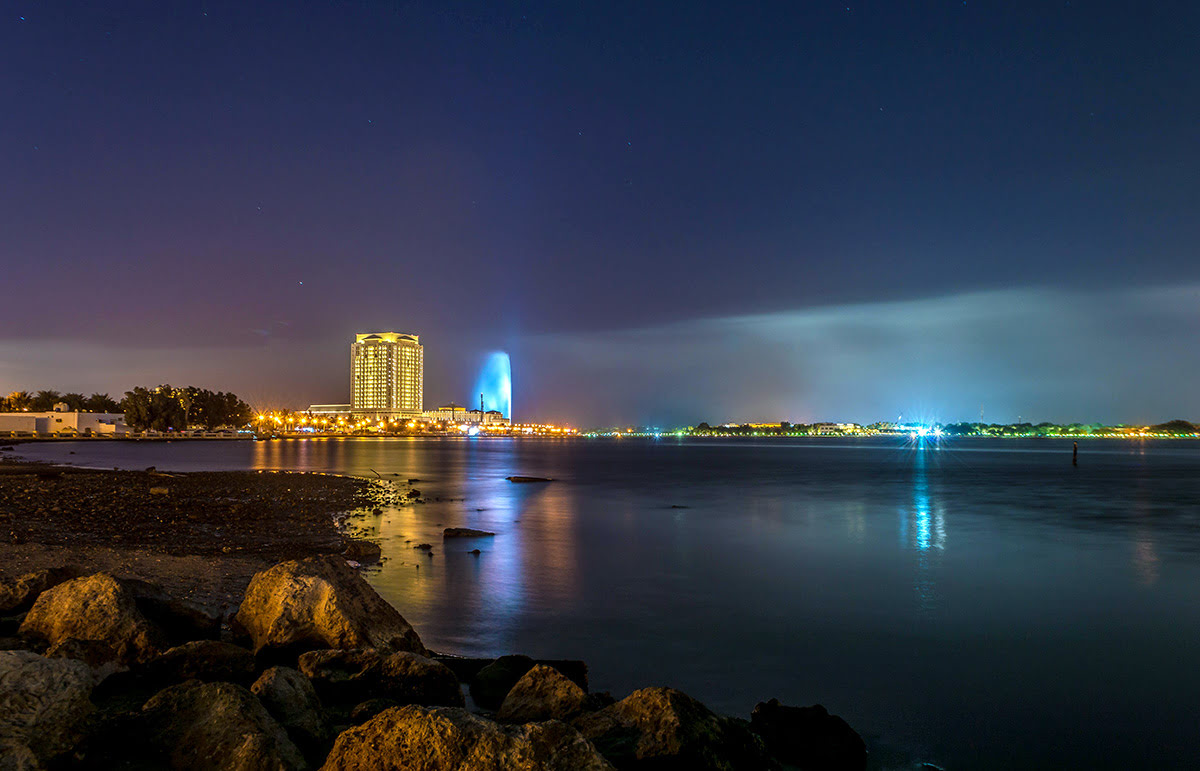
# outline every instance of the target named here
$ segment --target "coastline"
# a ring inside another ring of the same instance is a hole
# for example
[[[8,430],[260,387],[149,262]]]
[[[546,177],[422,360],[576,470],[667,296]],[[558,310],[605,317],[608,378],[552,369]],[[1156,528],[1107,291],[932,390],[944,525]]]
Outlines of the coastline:
[[[513,656],[472,660],[429,651],[395,607],[388,605],[355,570],[362,545],[340,527],[353,510],[415,498],[391,482],[303,472],[208,472],[108,471],[5,460],[0,461],[0,521],[8,536],[0,546],[0,596],[26,593],[29,604],[5,613],[0,674],[9,673],[0,701],[19,705],[15,735],[0,745],[0,761],[86,768],[165,763],[175,768],[359,768],[365,763],[382,768],[554,770],[792,768],[796,759],[820,759],[823,768],[861,771],[869,763],[866,745],[853,728],[821,707],[788,707],[775,700],[760,703],[749,720],[721,715],[674,688],[644,687],[622,698],[587,691],[587,663]],[[494,761],[449,762],[445,758],[473,754],[477,746]]]
[[[219,612],[235,603],[254,573],[278,561],[343,552],[351,541],[338,522],[355,509],[378,505],[388,490],[368,480],[330,474],[244,471],[175,473],[87,469],[2,458],[0,468],[0,580],[69,564],[88,572],[106,571],[121,577],[153,581],[167,590]]]

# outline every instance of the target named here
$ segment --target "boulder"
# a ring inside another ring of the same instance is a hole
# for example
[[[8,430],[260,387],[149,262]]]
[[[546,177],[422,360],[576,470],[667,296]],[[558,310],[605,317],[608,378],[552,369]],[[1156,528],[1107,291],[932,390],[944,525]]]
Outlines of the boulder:
[[[26,612],[30,609],[39,595],[47,589],[80,576],[83,571],[73,566],[47,569],[25,574],[8,580],[0,581],[0,614],[17,614]]]
[[[350,720],[355,725],[360,725],[370,720],[383,711],[394,707],[405,706],[398,703],[396,700],[388,698],[373,698],[360,703],[354,706],[350,713]]]
[[[514,685],[505,698],[497,714],[497,720],[510,723],[522,723],[537,722],[554,719],[568,721],[584,710],[588,697],[583,689],[553,668],[543,665],[535,665]]]
[[[59,640],[45,650],[44,655],[49,658],[71,659],[85,663],[91,668],[96,679],[97,683],[118,672],[127,671],[127,665],[114,655],[112,647],[106,641],[84,640],[72,637]]]
[[[297,744],[302,747],[313,747],[326,739],[329,729],[323,714],[321,702],[309,680],[296,670],[285,667],[272,667],[264,672],[252,685],[251,690],[259,699],[273,717],[282,725]]]
[[[382,554],[380,545],[370,541],[359,539],[349,539],[342,556],[346,559],[363,564],[369,564],[379,562]]]
[[[158,653],[164,641],[163,633],[140,612],[135,603],[133,593],[120,581],[108,574],[100,573],[70,580],[53,587],[40,594],[20,627],[21,634],[40,639],[53,646],[70,638],[103,644],[113,653],[110,658],[125,664],[147,661]],[[96,656],[95,645],[89,649]]]
[[[390,698],[402,705],[419,704],[430,706],[462,706],[464,701],[459,683],[453,672],[443,664],[423,656],[407,652],[387,654],[372,650],[343,651],[339,650],[309,651],[299,657],[299,668],[311,681],[319,694],[330,700],[353,703],[375,698]]]
[[[612,767],[579,733],[566,724],[556,721],[517,726],[502,726],[459,708],[430,709],[413,705],[386,710],[364,724],[340,734],[323,767],[323,771],[346,771],[369,768],[379,771],[413,770],[430,771],[611,771]]]
[[[142,714],[143,740],[163,757],[172,769],[270,771],[287,771],[306,767],[303,756],[280,724],[275,721],[255,696],[243,687],[227,683],[204,683],[194,680],[160,691],[144,705]]]
[[[255,656],[248,650],[230,643],[211,640],[189,642],[169,649],[145,666],[145,675],[153,681],[165,684],[171,684],[193,679],[209,682],[230,682],[247,685],[254,681],[256,672]]]
[[[93,710],[89,697],[94,681],[92,671],[83,663],[67,659],[50,659],[25,651],[0,651],[0,744],[10,745],[4,752],[11,767],[20,768],[27,763],[30,755],[43,763],[71,749],[82,736],[84,721]]]
[[[219,638],[222,619],[220,615],[200,606],[171,596],[157,584],[143,580],[126,578],[120,581],[133,593],[135,604],[145,617],[165,632],[171,645],[192,641]]]
[[[458,528],[453,527],[444,529],[443,538],[468,537],[488,537],[495,536],[495,533],[487,531],[468,528]]]
[[[427,653],[416,632],[395,609],[379,596],[340,556],[324,555],[279,564],[253,577],[235,619],[236,629],[250,636],[256,653],[275,651],[285,653],[319,649],[347,649],[366,648]]]
[[[581,687],[585,692],[589,690],[587,663],[581,660],[559,659],[532,659],[522,656],[517,656],[512,659],[506,659],[505,663],[510,662],[519,664],[520,674],[513,679],[513,683],[530,668],[531,664],[542,664],[553,668]],[[448,666],[463,683],[470,683],[476,679],[480,671],[499,660],[488,658],[479,658],[442,654],[437,654],[432,657]],[[502,702],[503,695],[499,698]]]
[[[43,771],[44,767],[30,748],[19,742],[0,740],[0,771]]]
[[[493,711],[499,709],[508,693],[520,678],[534,666],[534,660],[524,655],[508,655],[501,657],[480,669],[471,682],[469,691],[474,702],[480,707]]]
[[[753,709],[750,728],[762,738],[770,752],[781,761],[808,771],[861,771],[866,768],[868,756],[865,742],[844,719],[828,713],[822,705],[807,707],[794,707],[782,705],[776,698],[760,704]]]
[[[657,687],[639,690],[619,702],[594,713],[585,713],[572,724],[619,768],[691,771],[737,771],[741,769],[775,769],[779,766],[768,754],[763,743],[742,721],[716,715],[698,701],[674,689]]]

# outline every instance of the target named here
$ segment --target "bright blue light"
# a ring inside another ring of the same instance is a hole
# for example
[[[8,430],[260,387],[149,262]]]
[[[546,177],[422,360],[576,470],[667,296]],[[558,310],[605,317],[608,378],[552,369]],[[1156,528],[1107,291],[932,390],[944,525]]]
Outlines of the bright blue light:
[[[511,407],[512,390],[511,383],[511,364],[508,354],[504,352],[495,352],[488,355],[481,370],[474,392],[473,398],[478,398],[479,393],[483,395],[485,410],[498,410],[507,418],[512,418]]]

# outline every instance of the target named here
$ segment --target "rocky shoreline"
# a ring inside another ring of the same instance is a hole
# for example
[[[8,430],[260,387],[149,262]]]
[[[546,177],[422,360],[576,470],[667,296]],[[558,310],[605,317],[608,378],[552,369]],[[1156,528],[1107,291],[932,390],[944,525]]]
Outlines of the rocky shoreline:
[[[378,550],[343,536],[332,513],[375,504],[386,495],[409,498],[386,484],[313,474],[159,474],[155,472],[90,472],[26,466],[0,466],[3,530],[12,534],[0,552],[0,769],[423,769],[430,771],[614,769],[866,769],[867,747],[854,729],[822,708],[760,703],[748,720],[715,714],[697,700],[671,688],[647,687],[620,698],[589,691],[586,663],[515,656],[468,660],[428,650],[404,617],[373,590],[357,571],[359,561],[377,557]]]
[[[154,581],[176,596],[210,607],[215,613],[238,602],[253,574],[276,562],[319,554],[345,552],[363,545],[347,537],[338,523],[348,512],[396,503],[400,496],[393,484],[322,474],[259,472],[210,472],[179,474],[145,471],[102,471],[4,460],[0,462],[0,580],[69,563],[86,571]]]

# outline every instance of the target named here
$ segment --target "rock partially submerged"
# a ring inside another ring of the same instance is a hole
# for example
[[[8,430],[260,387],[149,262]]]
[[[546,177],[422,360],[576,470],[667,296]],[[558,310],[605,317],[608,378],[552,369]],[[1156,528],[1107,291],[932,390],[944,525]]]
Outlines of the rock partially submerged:
[[[307,652],[299,657],[299,667],[323,698],[352,704],[378,698],[393,699],[398,705],[417,704],[431,706],[462,706],[464,702],[459,681],[451,670],[437,661],[409,652],[385,654],[372,650],[326,650]]]
[[[677,690],[662,687],[641,689],[622,700],[597,712],[584,714],[572,724],[620,769],[675,769],[693,771],[739,771],[743,769],[778,769],[778,763],[769,756],[762,740],[750,731],[744,722],[715,714],[698,701]]]
[[[167,759],[171,768],[182,770],[235,769],[249,771],[290,771],[307,767],[304,757],[280,724],[275,721],[255,696],[245,688],[227,683],[205,683],[190,681],[159,692],[145,704],[141,723],[149,746]]]
[[[534,660],[525,655],[510,655],[500,657],[493,662],[479,669],[470,683],[469,692],[475,703],[486,710],[498,710],[511,689],[535,664]]]
[[[570,720],[584,710],[588,700],[586,692],[576,684],[553,668],[545,665],[534,665],[508,692],[497,714],[497,720],[510,723],[525,723],[549,720]]]
[[[388,651],[406,651],[422,654],[428,653],[416,632],[396,610],[384,600],[339,556],[328,555],[281,563],[255,575],[250,584],[235,619],[236,628],[250,636],[256,654],[298,652],[306,650],[371,648]]]
[[[368,768],[384,771],[528,771],[611,771],[612,767],[576,730],[558,721],[504,727],[458,708],[427,709],[417,706],[387,709],[363,725],[345,731],[338,737],[322,771],[347,771]]]
[[[487,531],[468,528],[460,528],[450,527],[443,530],[443,538],[468,537],[488,537],[495,536],[494,532]]]
[[[756,705],[751,718],[751,730],[762,737],[768,749],[780,760],[809,771],[861,771],[866,768],[868,757],[865,741],[842,718],[829,714],[821,704],[808,707],[794,707],[782,705],[776,698]]]
[[[380,562],[382,555],[381,546],[373,542],[361,539],[350,539],[342,555],[348,560],[352,560],[361,564],[370,564]]]
[[[0,767],[22,768],[21,759],[33,758],[44,763],[70,750],[81,737],[84,721],[94,708],[88,699],[94,683],[92,671],[83,663],[67,659],[50,659],[25,651],[2,651],[0,655]]]
[[[106,657],[124,664],[143,663],[154,657],[165,644],[165,636],[162,630],[148,620],[137,607],[134,594],[120,581],[108,574],[98,573],[93,575],[70,580],[53,587],[40,594],[20,627],[21,634],[42,640],[52,647],[63,645],[71,638],[94,644],[88,648],[101,658]],[[103,646],[107,648],[111,656],[102,653]]]

